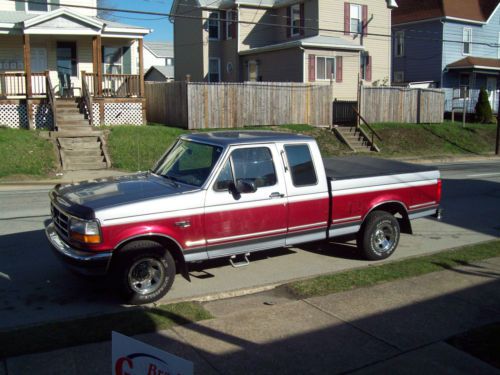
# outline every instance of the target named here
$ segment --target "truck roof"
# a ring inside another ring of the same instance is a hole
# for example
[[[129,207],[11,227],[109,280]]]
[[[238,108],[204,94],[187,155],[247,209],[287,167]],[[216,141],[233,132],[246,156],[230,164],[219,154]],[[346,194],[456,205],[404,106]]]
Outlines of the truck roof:
[[[197,133],[182,135],[181,138],[189,140],[220,145],[225,147],[227,146],[241,144],[264,143],[302,141],[310,141],[314,139],[311,137],[298,134],[267,131],[260,131],[222,131],[202,133]]]

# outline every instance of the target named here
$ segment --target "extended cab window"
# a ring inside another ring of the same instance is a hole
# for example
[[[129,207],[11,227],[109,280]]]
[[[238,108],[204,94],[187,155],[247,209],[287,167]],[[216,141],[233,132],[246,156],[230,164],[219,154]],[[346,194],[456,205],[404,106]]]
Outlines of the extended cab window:
[[[214,185],[214,189],[219,191],[228,189],[229,183],[233,181],[244,180],[253,182],[257,188],[276,185],[277,179],[271,152],[267,147],[259,147],[257,148],[251,148],[239,149],[232,152],[229,158],[223,167]]]
[[[291,175],[294,186],[298,187],[302,186],[315,185],[317,182],[317,178],[309,147],[306,145],[288,145],[284,147],[289,165],[291,170]]]
[[[170,151],[158,165],[154,173],[171,180],[199,187],[202,186],[209,175],[222,152],[222,148],[220,147],[183,140],[180,140]]]

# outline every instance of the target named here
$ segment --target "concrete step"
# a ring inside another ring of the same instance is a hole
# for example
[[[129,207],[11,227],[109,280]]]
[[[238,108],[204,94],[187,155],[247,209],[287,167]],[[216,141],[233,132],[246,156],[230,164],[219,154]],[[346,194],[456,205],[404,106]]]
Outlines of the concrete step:
[[[60,138],[58,139],[61,149],[66,150],[101,150],[101,143],[97,139],[91,140],[95,137],[83,137],[81,138]],[[82,139],[88,138],[88,140],[84,140]]]
[[[64,123],[74,121],[85,121],[88,123],[85,118],[85,115],[76,111],[74,112],[63,112],[65,113],[58,112],[56,117],[58,122],[60,123]]]
[[[49,132],[50,138],[64,138],[85,137],[102,135],[102,131],[94,130],[85,128],[85,130],[70,130],[74,128],[67,128],[57,131],[53,131]]]
[[[64,169],[67,170],[91,170],[106,169],[108,165],[104,162],[100,162],[102,163],[70,163],[66,164]]]
[[[103,155],[89,156],[69,156],[65,155],[66,159],[63,159],[66,161],[66,165],[71,164],[99,164],[103,162],[105,162],[104,157]]]
[[[89,122],[81,117],[79,119],[63,120],[62,120],[58,118],[57,121],[58,126],[86,126],[90,127],[90,126]]]
[[[99,147],[85,148],[77,148],[79,147],[71,148],[61,148],[61,153],[63,153],[65,157],[66,156],[71,158],[78,157],[83,157],[100,156],[102,159],[103,155],[102,150],[99,143]]]

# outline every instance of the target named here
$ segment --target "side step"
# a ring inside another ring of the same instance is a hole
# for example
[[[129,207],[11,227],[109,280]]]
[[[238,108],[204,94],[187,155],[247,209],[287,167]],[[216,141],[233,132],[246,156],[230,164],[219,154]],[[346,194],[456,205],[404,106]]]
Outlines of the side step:
[[[251,263],[250,262],[248,258],[250,255],[250,253],[246,253],[242,256],[245,258],[241,261],[237,262],[235,261],[237,256],[238,255],[232,255],[229,259],[231,266],[235,268],[239,268],[247,266]]]

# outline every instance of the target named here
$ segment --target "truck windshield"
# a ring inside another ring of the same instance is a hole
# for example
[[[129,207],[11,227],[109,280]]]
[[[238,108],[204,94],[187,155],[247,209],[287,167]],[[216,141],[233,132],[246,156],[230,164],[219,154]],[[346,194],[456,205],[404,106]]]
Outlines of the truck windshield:
[[[183,183],[200,187],[204,184],[217,161],[222,153],[222,147],[198,143],[185,140],[179,140],[171,150],[158,164],[153,173],[160,175],[172,181]]]

